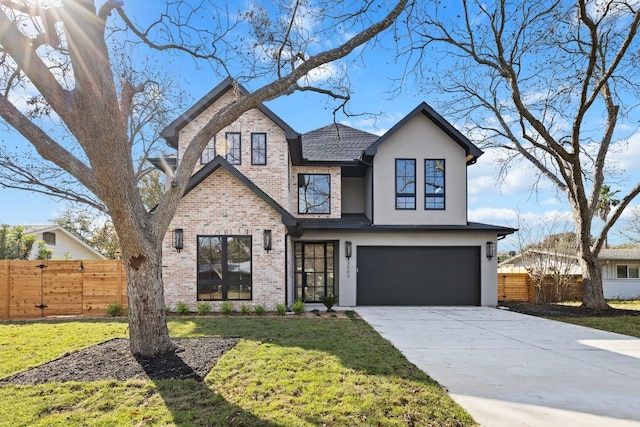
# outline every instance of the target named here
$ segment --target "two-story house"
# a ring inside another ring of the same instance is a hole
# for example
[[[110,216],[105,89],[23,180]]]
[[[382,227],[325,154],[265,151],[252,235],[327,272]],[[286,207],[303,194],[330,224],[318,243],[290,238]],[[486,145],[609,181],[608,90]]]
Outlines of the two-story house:
[[[483,153],[424,102],[382,136],[334,123],[304,134],[299,134],[264,105],[249,111],[211,140],[201,157],[163,243],[163,276],[167,305],[174,306],[178,301],[194,306],[199,301],[211,301],[215,310],[223,300],[251,306],[260,304],[272,310],[278,302],[289,305],[298,299],[318,303],[324,295],[337,295],[341,306],[370,305],[491,305],[497,304],[496,240],[516,230],[510,228],[467,222],[467,168]],[[163,164],[171,166],[179,162],[186,143],[212,114],[234,98],[248,93],[228,78],[162,131],[162,135],[177,154]]]

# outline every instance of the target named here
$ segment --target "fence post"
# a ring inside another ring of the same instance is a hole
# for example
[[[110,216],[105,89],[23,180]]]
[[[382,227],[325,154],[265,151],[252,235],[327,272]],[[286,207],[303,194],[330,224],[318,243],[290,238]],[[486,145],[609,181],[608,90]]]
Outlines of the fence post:
[[[3,303],[4,307],[4,318],[9,319],[10,301],[10,260],[3,260],[4,277],[4,281],[1,285],[4,289],[4,299]]]

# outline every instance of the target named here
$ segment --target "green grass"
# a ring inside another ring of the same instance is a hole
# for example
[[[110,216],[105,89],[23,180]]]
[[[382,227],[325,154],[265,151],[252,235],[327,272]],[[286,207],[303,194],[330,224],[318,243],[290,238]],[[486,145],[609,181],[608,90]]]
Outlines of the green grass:
[[[292,318],[288,316],[271,318],[233,317],[171,319],[169,325],[172,337],[239,336],[241,341],[223,356],[202,383],[194,380],[63,383],[29,386],[0,386],[0,425],[92,425],[269,426],[370,426],[445,426],[474,425],[472,418],[425,374],[410,363],[387,341],[383,339],[363,320]],[[60,321],[56,322],[0,323],[0,377],[58,357],[66,352],[119,336],[125,336],[127,323],[115,321]]]
[[[592,328],[608,331],[640,338],[640,316],[620,316],[616,317],[586,317],[582,318],[570,317],[549,317],[550,319]]]
[[[581,318],[571,317],[548,317],[551,319],[573,324],[622,334],[640,338],[640,316],[593,317],[585,317]],[[640,310],[640,300],[609,300],[608,303],[612,308],[631,310]],[[561,303],[571,305],[580,305],[580,302],[573,302],[571,303]]]

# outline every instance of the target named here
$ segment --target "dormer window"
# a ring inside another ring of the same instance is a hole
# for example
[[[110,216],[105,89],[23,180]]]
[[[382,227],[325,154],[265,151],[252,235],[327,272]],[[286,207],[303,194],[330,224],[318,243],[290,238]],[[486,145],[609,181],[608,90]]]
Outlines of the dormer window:
[[[412,210],[416,209],[416,159],[396,159],[396,175],[395,179],[396,197],[396,210]]]

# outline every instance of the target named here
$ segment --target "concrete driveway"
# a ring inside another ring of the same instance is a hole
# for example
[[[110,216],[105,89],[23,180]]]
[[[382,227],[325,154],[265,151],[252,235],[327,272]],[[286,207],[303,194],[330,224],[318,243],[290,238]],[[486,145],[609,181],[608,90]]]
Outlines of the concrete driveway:
[[[483,426],[640,426],[640,339],[552,321],[490,307],[357,307],[356,312],[404,354],[408,359],[447,389],[452,398],[462,406]]]

